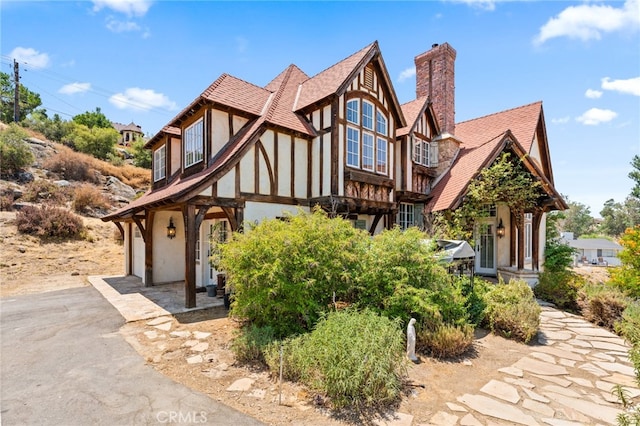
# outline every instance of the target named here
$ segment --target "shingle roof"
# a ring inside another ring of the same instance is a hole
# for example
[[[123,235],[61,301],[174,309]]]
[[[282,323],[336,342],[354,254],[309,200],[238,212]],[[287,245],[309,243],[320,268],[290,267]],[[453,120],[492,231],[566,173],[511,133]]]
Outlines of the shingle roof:
[[[396,134],[397,137],[403,136],[407,134],[412,130],[416,123],[421,113],[425,108],[427,100],[427,96],[424,96],[409,102],[401,105],[402,112],[405,118],[407,125],[401,128],[397,129]]]
[[[207,100],[257,115],[260,115],[271,93],[270,91],[227,74],[223,74],[206,89],[202,92],[201,97]]]
[[[455,208],[457,202],[464,194],[468,185],[481,168],[488,166],[490,160],[494,159],[499,144],[509,130],[525,152],[530,152],[542,111],[542,102],[536,102],[530,104],[459,123],[455,127],[456,131],[455,138],[461,141],[461,148],[457,159],[432,190],[432,199],[428,207],[433,211]]]
[[[455,136],[467,147],[471,147],[480,145],[509,129],[518,141],[527,152],[530,152],[540,118],[542,109],[542,102],[538,101],[530,104],[455,124]]]
[[[361,62],[368,56],[378,51],[378,43],[374,42],[357,52],[319,73],[301,85],[299,97],[293,109],[299,110],[331,95],[337,92],[340,87],[347,79]]]

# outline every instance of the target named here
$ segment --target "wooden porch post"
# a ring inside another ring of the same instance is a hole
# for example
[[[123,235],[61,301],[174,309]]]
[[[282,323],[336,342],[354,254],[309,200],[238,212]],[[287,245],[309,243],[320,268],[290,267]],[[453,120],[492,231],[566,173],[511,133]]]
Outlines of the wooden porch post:
[[[535,271],[539,271],[539,257],[540,235],[540,226],[543,214],[540,210],[536,210],[533,214],[532,221],[532,269]]]
[[[510,211],[510,249],[509,247],[510,253],[510,266],[514,266],[516,263],[516,235],[517,230],[516,221],[515,215]]]
[[[136,224],[140,230],[145,246],[145,269],[144,273],[145,283],[145,287],[149,287],[153,285],[153,224],[155,213],[152,211],[145,211],[145,223],[143,227],[139,218],[133,217]]]
[[[197,237],[195,223],[195,206],[188,203],[183,209],[183,214],[185,229],[185,308],[192,308],[196,307],[196,287],[195,246]]]

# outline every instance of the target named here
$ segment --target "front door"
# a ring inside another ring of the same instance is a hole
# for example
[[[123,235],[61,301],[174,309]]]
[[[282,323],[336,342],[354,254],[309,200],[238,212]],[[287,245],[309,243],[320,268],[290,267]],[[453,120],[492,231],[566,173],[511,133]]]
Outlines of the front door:
[[[476,250],[475,267],[476,273],[483,275],[496,275],[497,271],[496,264],[496,245],[495,222],[491,220],[481,222],[478,228],[478,233],[476,241]]]

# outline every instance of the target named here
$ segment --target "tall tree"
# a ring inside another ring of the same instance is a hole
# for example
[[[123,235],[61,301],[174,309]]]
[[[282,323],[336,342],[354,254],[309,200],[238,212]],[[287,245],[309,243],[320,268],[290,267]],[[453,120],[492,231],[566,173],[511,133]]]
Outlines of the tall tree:
[[[10,75],[0,71],[0,121],[7,123],[14,121],[14,95],[15,87],[14,82]],[[39,94],[31,91],[21,84],[19,90],[19,121],[23,120],[36,109],[41,106],[42,102]]]
[[[91,129],[96,128],[102,128],[109,129],[113,128],[111,121],[102,113],[100,108],[98,106],[95,111],[92,112],[88,111],[77,115],[72,118],[73,122],[84,125]]]
[[[631,195],[637,198],[640,198],[640,155],[635,155],[632,160],[631,164],[634,170],[631,171],[628,176],[635,181],[635,185],[632,189]]]
[[[573,232],[575,238],[587,233],[589,233],[594,223],[594,221],[591,215],[589,207],[581,203],[566,200],[569,207],[569,209],[565,211],[565,217],[563,225],[564,231]]]

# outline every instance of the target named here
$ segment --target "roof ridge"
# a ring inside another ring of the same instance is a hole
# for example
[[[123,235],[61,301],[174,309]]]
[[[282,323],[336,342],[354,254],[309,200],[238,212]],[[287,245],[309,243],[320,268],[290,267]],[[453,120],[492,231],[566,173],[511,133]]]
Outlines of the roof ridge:
[[[274,97],[265,115],[265,120],[271,120],[281,98],[284,92],[291,75],[293,71],[293,67],[300,69],[293,64],[291,64],[280,74],[284,74],[281,82],[279,85],[278,89],[274,91]]]
[[[378,43],[376,40],[368,45],[361,49],[347,56],[314,75],[307,80],[305,82],[316,77],[321,74],[335,67],[336,67],[350,58],[370,49]]]
[[[493,116],[525,108],[530,107],[537,104],[542,104],[542,103],[541,99],[540,101],[536,101],[531,103],[507,109],[489,114],[471,119],[456,123],[456,125],[467,123],[477,120],[484,119]]]

